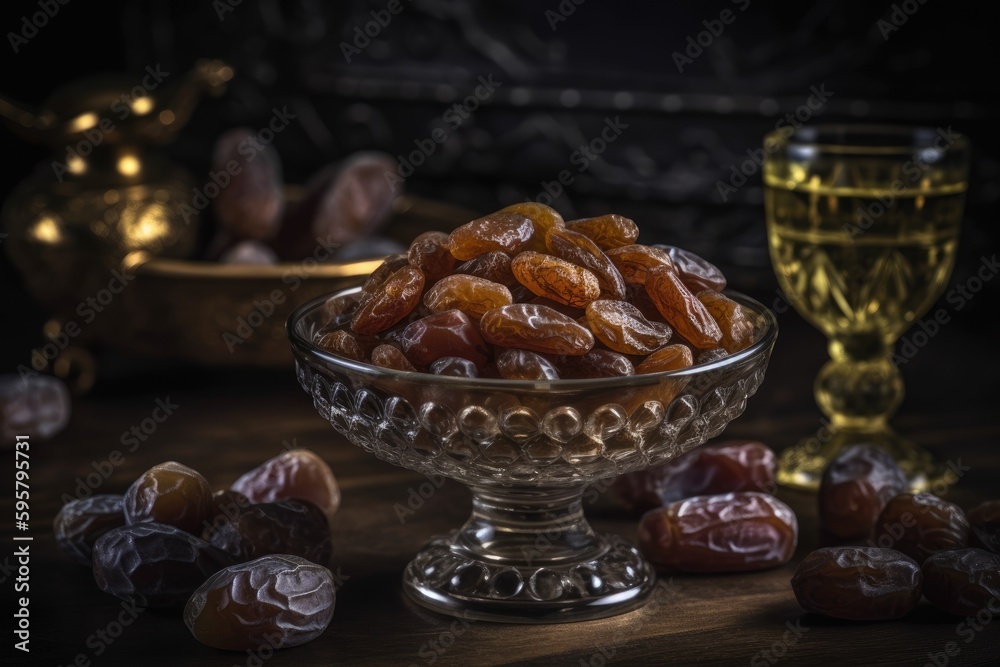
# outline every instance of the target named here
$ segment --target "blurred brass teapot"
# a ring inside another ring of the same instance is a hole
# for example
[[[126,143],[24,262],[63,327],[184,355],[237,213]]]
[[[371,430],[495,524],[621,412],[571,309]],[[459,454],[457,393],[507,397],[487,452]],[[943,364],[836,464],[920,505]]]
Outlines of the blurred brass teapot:
[[[0,211],[0,224],[8,236],[4,244],[13,263],[23,275],[29,291],[53,316],[43,329],[50,342],[33,351],[31,366],[37,371],[50,369],[72,380],[78,389],[85,389],[92,379],[94,365],[85,343],[107,338],[124,320],[125,301],[114,297],[132,281],[131,271],[152,257],[185,258],[193,255],[198,238],[197,219],[190,213],[194,179],[188,172],[168,160],[156,147],[171,142],[188,120],[202,92],[220,95],[235,72],[220,60],[202,60],[182,76],[174,76],[158,67],[148,67],[140,76],[102,75],[73,82],[54,91],[38,111],[0,96],[0,115],[14,133],[25,139],[50,146],[53,156],[13,190]]]
[[[192,255],[198,237],[195,217],[181,215],[181,206],[190,206],[194,179],[153,147],[169,143],[186,123],[202,92],[221,95],[234,70],[221,61],[199,61],[190,72],[173,77],[158,66],[148,68],[139,76],[103,75],[70,83],[53,92],[38,111],[0,97],[0,114],[13,132],[30,141],[50,145],[53,157],[17,186],[3,205],[0,221],[8,236],[5,246],[13,263],[24,275],[29,291],[61,321],[73,320],[86,325],[86,302],[112,285],[128,280],[126,272],[150,256],[185,257]],[[113,318],[94,318],[94,327],[111,326]]]

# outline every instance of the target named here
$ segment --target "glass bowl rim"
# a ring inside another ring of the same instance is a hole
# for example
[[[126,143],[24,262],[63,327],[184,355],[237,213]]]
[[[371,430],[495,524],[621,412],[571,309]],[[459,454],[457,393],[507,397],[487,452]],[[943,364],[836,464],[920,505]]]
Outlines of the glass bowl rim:
[[[399,371],[341,357],[316,346],[297,331],[297,325],[305,316],[323,305],[330,297],[359,292],[361,286],[342,290],[312,299],[296,308],[286,319],[286,332],[296,356],[312,359],[317,358],[326,364],[342,371],[347,371],[382,380],[409,382],[433,381],[436,385],[466,390],[511,391],[557,391],[627,388],[658,383],[663,379],[688,377],[736,366],[772,347],[778,333],[778,320],[770,309],[747,295],[731,290],[723,292],[742,306],[748,307],[763,318],[763,330],[760,338],[747,348],[736,353],[708,363],[694,365],[680,370],[612,377],[553,380],[549,381],[513,380],[498,378],[471,378],[435,375],[419,371]]]
[[[840,123],[807,125],[796,128],[787,126],[770,131],[764,135],[763,142],[765,150],[769,143],[775,147],[773,151],[790,147],[801,148],[808,147],[828,153],[877,155],[910,155],[918,151],[934,148],[933,141],[944,128],[918,125],[894,124]],[[864,144],[856,141],[837,143],[821,140],[825,135],[841,133],[848,137],[868,136],[873,138],[884,137],[885,141],[881,143]],[[947,147],[947,151],[968,151],[969,141],[964,132],[951,132],[956,139]],[[921,142],[916,139],[920,135],[927,137]],[[893,143],[891,139],[898,139],[899,143]]]

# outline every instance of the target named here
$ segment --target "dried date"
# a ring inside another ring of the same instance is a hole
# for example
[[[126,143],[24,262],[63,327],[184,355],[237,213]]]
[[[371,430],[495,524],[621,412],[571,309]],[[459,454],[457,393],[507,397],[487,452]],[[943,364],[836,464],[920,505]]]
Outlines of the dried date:
[[[630,512],[639,514],[689,497],[733,492],[758,491],[772,494],[776,491],[775,474],[775,455],[769,447],[758,441],[728,441],[700,447],[679,456],[665,464],[622,475],[616,479],[612,487]]]
[[[240,651],[271,650],[301,645],[318,637],[330,625],[335,605],[335,588],[331,572],[324,567],[292,555],[269,555],[256,560],[228,567],[212,576],[192,594],[184,609],[184,622],[195,638],[202,643],[215,648]]]
[[[229,555],[190,533],[168,525],[156,523],[142,523],[113,529],[99,538],[94,546],[92,564],[95,581],[101,590],[142,607],[176,607],[184,604],[192,593],[210,576],[233,562]]]
[[[56,542],[63,553],[72,560],[82,565],[91,566],[93,546],[100,537],[112,529],[125,525],[122,496],[114,494],[101,494],[82,499],[73,500],[63,505],[56,517],[53,525]]]
[[[516,303],[488,311],[480,321],[483,337],[488,341],[501,347],[527,349],[535,352],[562,355],[582,355],[590,350],[594,343],[593,334],[570,317],[542,305]]]
[[[174,461],[169,461],[155,466],[141,475],[127,490],[123,499],[123,511],[127,524],[154,522],[173,526],[196,535],[201,533],[203,524],[211,519],[212,503],[212,492],[205,478],[195,470]]]
[[[906,477],[893,458],[883,448],[870,444],[859,444],[844,449],[828,464],[823,474],[818,494],[819,512],[822,527],[832,536],[843,539],[860,538],[870,535],[880,514],[888,502],[906,488]]]
[[[452,309],[424,317],[407,325],[399,339],[404,353],[409,361],[418,368],[427,369],[434,362],[442,357],[457,356],[471,361],[478,367],[485,365],[489,357],[489,351],[475,324],[469,316],[459,310]]]
[[[878,547],[896,549],[920,563],[935,552],[952,549],[967,548],[970,535],[970,526],[961,508],[928,493],[900,493],[890,500],[878,517],[874,531],[874,542]]]
[[[308,501],[295,499],[276,502],[257,504],[239,508],[235,514],[214,525],[208,540],[212,545],[224,551],[240,562],[272,554],[292,554],[320,564],[327,564],[332,554],[331,538],[328,519],[319,507]]]
[[[845,546],[820,549],[809,554],[798,567],[791,581],[793,591],[801,607],[807,611],[836,618],[855,620],[885,620],[899,618],[910,612],[920,600],[922,588],[921,568],[914,560],[895,550],[870,547]]]
[[[964,616],[976,616],[985,610],[995,613],[1000,612],[1000,555],[979,548],[968,548],[935,553],[926,559],[922,565],[923,581],[923,594],[935,607],[953,614]]]
[[[341,496],[339,486],[329,466],[315,453],[306,449],[293,449],[269,460],[243,475],[232,484],[231,490],[242,494],[254,503],[267,503],[293,499],[306,500],[319,507],[330,521],[339,507]]]
[[[741,572],[771,568],[785,563],[791,558],[797,542],[798,526],[795,514],[787,505],[770,495],[753,492],[741,492],[690,498],[647,512],[639,522],[639,546],[648,559],[664,570],[699,573]]]

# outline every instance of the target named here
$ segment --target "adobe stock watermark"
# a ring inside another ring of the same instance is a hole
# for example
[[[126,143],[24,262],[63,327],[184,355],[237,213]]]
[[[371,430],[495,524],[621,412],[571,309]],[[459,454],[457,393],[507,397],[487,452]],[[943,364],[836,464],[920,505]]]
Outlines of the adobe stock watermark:
[[[477,79],[479,83],[472,92],[459,102],[452,105],[441,116],[442,126],[435,127],[428,136],[412,140],[415,148],[406,155],[400,154],[396,155],[397,165],[395,173],[385,171],[384,177],[389,187],[395,192],[397,186],[402,184],[437,151],[438,147],[449,140],[453,132],[459,129],[495,92],[504,83],[494,80],[492,73],[487,76],[480,75]]]
[[[957,625],[955,629],[956,634],[962,639],[964,644],[969,644],[994,620],[994,616],[1000,612],[1000,599],[993,597],[973,616],[968,616]],[[946,642],[941,651],[935,652],[928,652],[928,661],[924,663],[923,667],[947,667],[953,658],[958,657],[964,647],[954,640]]]
[[[426,665],[434,665],[444,653],[454,645],[457,639],[463,635],[475,621],[467,616],[466,612],[460,612],[450,625],[439,633],[434,639],[424,642],[416,652]],[[409,667],[419,667],[418,663],[410,663]]]
[[[704,53],[706,49],[710,48],[725,30],[727,26],[735,21],[737,15],[731,8],[724,8],[716,19],[708,19],[701,21],[705,29],[693,36],[689,35],[686,39],[686,46],[683,53],[675,50],[672,54],[672,58],[679,73],[683,73],[684,67],[691,64]],[[751,0],[731,0],[731,3],[737,6],[739,12],[743,12],[750,6]]]
[[[181,203],[180,211],[187,225],[202,211],[206,209],[217,196],[232,182],[232,178],[237,175],[275,140],[276,135],[288,127],[298,115],[288,111],[287,106],[283,106],[281,110],[272,107],[272,116],[265,127],[260,128],[254,135],[240,142],[237,146],[237,152],[244,160],[230,159],[219,172],[209,170],[208,181],[201,188],[193,187],[191,204]]]
[[[911,361],[942,329],[947,324],[951,321],[951,313],[948,308],[942,307],[922,318],[911,328],[912,332],[899,338],[890,362],[897,368]],[[951,305],[954,311],[961,311],[1000,271],[1000,265],[995,254],[990,257],[983,256],[976,272],[963,282],[948,291],[945,297],[946,302]]]
[[[353,56],[361,54],[363,50],[369,46],[372,40],[378,37],[384,29],[388,27],[394,17],[402,12],[405,7],[401,0],[389,0],[384,9],[370,10],[370,14],[373,20],[366,22],[363,27],[359,25],[354,25],[352,44],[341,40],[339,47],[347,63],[351,64]]]
[[[569,162],[577,167],[575,175],[570,169],[561,170],[554,181],[543,181],[540,185],[542,189],[534,197],[524,200],[529,202],[536,201],[550,206],[564,192],[564,188],[573,184],[578,174],[582,174],[589,170],[593,162],[598,161],[610,144],[615,142],[630,125],[620,120],[620,116],[616,115],[613,119],[609,117],[604,118],[604,126],[598,135],[579,147],[570,155]]]
[[[573,15],[578,7],[584,4],[587,0],[560,0],[556,10],[547,9],[544,14],[545,18],[553,32],[557,30],[560,24],[568,20],[569,16]]]
[[[83,138],[74,145],[65,145],[66,155],[63,162],[52,160],[51,166],[57,179],[61,182],[67,173],[79,173],[85,158],[92,154],[94,150],[104,142],[107,135],[117,129],[117,123],[124,122],[131,114],[142,115],[153,110],[152,102],[141,102],[168,77],[171,73],[162,71],[159,63],[154,66],[147,66],[141,81],[130,90],[120,95],[111,102],[108,107],[109,114],[99,118],[95,113],[82,114],[72,121],[74,131],[82,134]]]
[[[18,32],[8,32],[7,37],[14,53],[18,54],[21,48],[38,35],[40,30],[48,25],[49,21],[57,16],[63,6],[69,4],[70,0],[38,0],[37,5],[40,10],[31,14],[22,16]]]
[[[729,197],[747,183],[747,179],[760,171],[767,156],[779,149],[780,141],[768,136],[761,148],[745,150],[749,158],[738,165],[734,164],[730,165],[730,176],[727,182],[717,181],[715,185],[722,202],[727,202]],[[825,88],[825,83],[821,83],[818,87],[814,85],[810,87],[810,94],[804,103],[776,121],[774,128],[786,138],[810,120],[819,111],[835,93]]]
[[[906,24],[911,17],[928,1],[926,0],[903,0],[903,2],[891,4],[889,15],[887,17],[879,19],[876,24],[882,36],[884,41],[888,41],[892,34]]]
[[[84,329],[76,320],[69,320],[56,332],[47,334],[50,341],[31,351],[31,368],[21,363],[17,369],[22,380],[35,376],[45,369],[79,336],[83,333]],[[99,314],[104,312],[119,294],[134,280],[135,276],[124,269],[115,269],[105,286],[99,289],[92,295],[85,297],[77,306],[75,311],[82,319],[85,326],[91,324]]]
[[[93,658],[97,658],[103,655],[118,638],[124,633],[125,629],[133,624],[138,617],[145,609],[141,607],[137,607],[135,602],[124,601],[120,605],[121,609],[117,615],[102,628],[95,630],[84,642],[86,647],[91,650],[78,653],[65,667],[91,667]]]
[[[153,409],[149,415],[123,432],[119,439],[122,449],[112,449],[105,459],[90,461],[92,470],[84,476],[79,476],[75,478],[74,496],[64,492],[60,498],[62,505],[75,500],[88,498],[126,461],[127,455],[136,452],[158,429],[168,419],[182,406],[172,402],[170,396],[155,399]]]
[[[278,307],[286,302],[291,294],[298,290],[304,281],[310,278],[312,274],[328,261],[341,246],[339,242],[333,241],[331,234],[324,237],[316,237],[316,245],[311,256],[300,261],[284,272],[281,277],[282,288],[276,288],[260,298],[252,301],[251,308],[245,315],[238,316],[233,329],[222,333],[221,337],[231,355],[235,352],[236,347],[245,343],[278,311]]]
[[[683,588],[675,582],[673,576],[665,580],[661,578],[657,581],[649,601],[641,608],[642,614],[624,629],[619,629],[615,631],[610,642],[600,645],[589,657],[580,659],[576,664],[580,667],[604,667],[614,658],[619,657],[619,648],[626,646],[630,643],[630,638],[637,636],[649,619],[656,617],[661,607],[670,603],[679,593]]]
[[[944,153],[961,137],[948,126],[947,128],[937,128],[935,139],[931,146],[919,149],[912,158],[901,165],[901,171],[906,179],[896,179],[873,201],[864,206],[859,205],[856,211],[857,224],[844,223],[843,229],[848,238],[852,241],[866,232],[894,205],[898,197],[906,192],[908,186],[920,181],[933,163],[939,161]]]
[[[767,648],[763,649],[751,657],[750,662],[751,667],[765,667],[776,664],[788,653],[789,649],[794,648],[811,628],[801,626],[801,619],[796,619],[794,623],[790,621],[785,621],[785,630],[780,639],[776,640]]]

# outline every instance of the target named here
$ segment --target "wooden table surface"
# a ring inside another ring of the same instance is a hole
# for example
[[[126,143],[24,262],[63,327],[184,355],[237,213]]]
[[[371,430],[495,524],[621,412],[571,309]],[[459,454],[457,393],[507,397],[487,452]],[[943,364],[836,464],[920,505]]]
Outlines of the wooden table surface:
[[[752,575],[678,576],[660,582],[656,600],[640,610],[610,619],[566,625],[529,626],[458,621],[414,607],[401,594],[400,579],[405,564],[430,536],[459,526],[469,513],[469,492],[449,481],[402,523],[395,510],[425,478],[385,463],[349,444],[315,413],[291,372],[225,372],[176,367],[147,372],[127,363],[109,372],[93,394],[76,402],[70,428],[49,442],[33,441],[31,451],[30,657],[14,650],[15,664],[76,665],[296,665],[430,665],[777,664],[830,664],[969,665],[1000,664],[1000,618],[972,629],[965,620],[936,612],[925,602],[904,620],[880,623],[841,622],[802,613],[788,584],[797,562],[820,545],[814,496],[782,489],[779,494],[798,514],[801,531],[795,559],[785,567]],[[97,489],[102,493],[123,492],[132,479],[155,463],[173,458],[201,470],[215,487],[225,487],[244,471],[282,451],[285,443],[310,448],[328,460],[343,487],[343,504],[332,526],[336,550],[331,569],[342,578],[333,623],[320,638],[302,647],[259,656],[220,651],[196,643],[177,614],[145,610],[133,619],[125,605],[98,590],[89,571],[61,558],[49,528],[63,494],[74,494],[77,483],[119,451],[123,457]],[[996,417],[997,355],[982,353],[997,341],[957,324],[944,330],[904,368],[909,396],[895,422],[899,430],[968,470],[950,490],[947,498],[967,507],[987,497],[1000,497],[1000,426]],[[723,436],[758,438],[780,449],[819,428],[819,415],[812,401],[811,383],[826,354],[822,338],[791,311],[778,317],[782,330],[764,386]],[[635,540],[636,523],[607,495],[585,509],[594,526]],[[123,433],[151,415],[158,398],[179,406],[134,452],[122,442]],[[12,584],[10,545],[0,557],[6,587]],[[4,468],[13,475],[13,453],[6,444]],[[12,521],[3,520],[4,544],[11,545]]]

